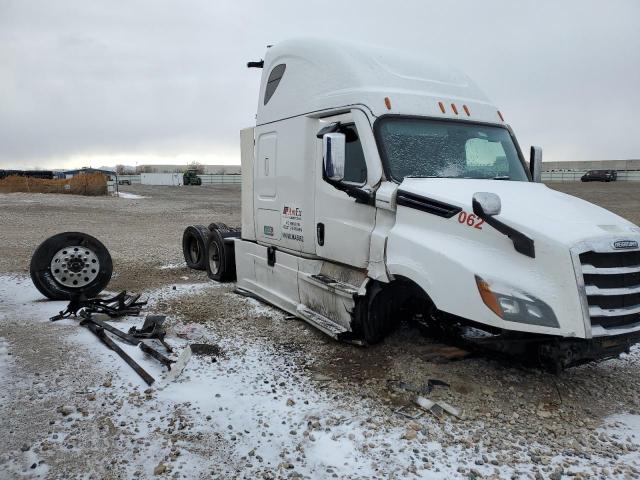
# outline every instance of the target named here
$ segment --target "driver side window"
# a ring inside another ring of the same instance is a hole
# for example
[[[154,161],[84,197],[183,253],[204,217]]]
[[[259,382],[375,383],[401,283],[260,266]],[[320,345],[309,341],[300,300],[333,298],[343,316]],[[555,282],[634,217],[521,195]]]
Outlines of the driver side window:
[[[345,161],[344,182],[362,185],[367,181],[367,169],[365,157],[355,124],[346,124],[339,131],[345,134],[346,138],[345,157]]]

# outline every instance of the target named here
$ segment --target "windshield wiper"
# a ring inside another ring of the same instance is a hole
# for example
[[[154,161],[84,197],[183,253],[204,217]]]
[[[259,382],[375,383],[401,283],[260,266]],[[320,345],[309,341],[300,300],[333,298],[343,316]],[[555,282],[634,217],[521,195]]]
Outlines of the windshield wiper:
[[[508,176],[497,176],[492,179],[496,180],[510,180],[510,176],[506,175]]]

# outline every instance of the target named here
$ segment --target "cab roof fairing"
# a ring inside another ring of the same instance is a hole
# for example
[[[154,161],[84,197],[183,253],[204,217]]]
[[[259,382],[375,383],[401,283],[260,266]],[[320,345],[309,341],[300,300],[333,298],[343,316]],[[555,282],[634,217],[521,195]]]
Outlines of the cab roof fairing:
[[[496,108],[468,76],[458,70],[444,66],[426,58],[408,54],[403,51],[321,39],[304,38],[284,41],[267,50],[263,68],[257,114],[257,125],[264,124],[300,115],[351,105],[365,105],[375,117],[387,114],[420,115],[501,124]],[[272,69],[282,63],[286,64],[286,70],[275,93],[265,106],[264,97],[267,80]],[[391,109],[387,109],[384,98],[390,97]],[[443,102],[446,113],[441,112],[438,102]],[[454,113],[450,103],[456,103],[458,114]],[[470,116],[463,110],[463,104],[469,108]]]

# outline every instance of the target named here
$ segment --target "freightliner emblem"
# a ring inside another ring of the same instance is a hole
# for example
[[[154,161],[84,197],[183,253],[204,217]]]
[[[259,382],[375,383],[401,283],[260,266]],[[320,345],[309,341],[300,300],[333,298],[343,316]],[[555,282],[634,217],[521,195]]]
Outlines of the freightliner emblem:
[[[613,243],[613,247],[616,249],[633,249],[638,248],[638,242],[634,240],[618,240]]]

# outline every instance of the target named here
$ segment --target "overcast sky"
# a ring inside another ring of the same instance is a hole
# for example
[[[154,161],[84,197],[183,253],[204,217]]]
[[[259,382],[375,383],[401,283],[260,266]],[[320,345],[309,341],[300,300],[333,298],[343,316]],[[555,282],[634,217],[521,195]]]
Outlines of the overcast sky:
[[[92,1],[0,0],[0,168],[92,166],[123,164],[202,162],[224,164],[239,164],[239,130],[254,123],[260,71],[244,67],[247,61],[263,58],[266,45],[295,36],[338,38],[400,48],[419,56],[426,55],[458,67],[472,77],[503,112],[526,152],[530,144],[543,145],[545,160],[640,159],[640,1],[423,1],[239,1],[166,1],[160,0]]]

